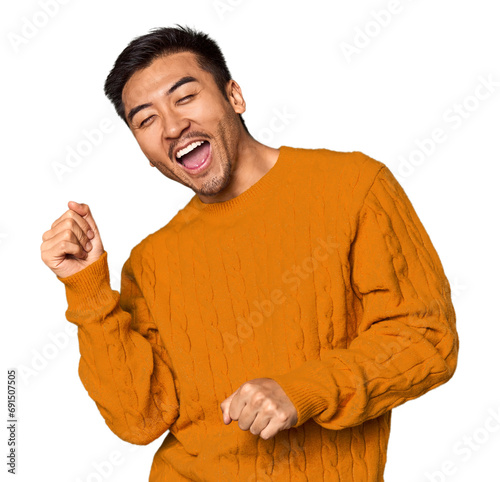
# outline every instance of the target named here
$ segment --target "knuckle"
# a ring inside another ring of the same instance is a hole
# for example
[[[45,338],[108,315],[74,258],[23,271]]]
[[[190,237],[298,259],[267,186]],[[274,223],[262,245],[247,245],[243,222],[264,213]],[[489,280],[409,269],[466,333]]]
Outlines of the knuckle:
[[[62,234],[64,240],[69,240],[73,238],[73,231],[71,229],[67,229],[63,231]]]
[[[72,217],[68,217],[63,221],[65,226],[71,227],[74,226],[75,222],[74,218]]]
[[[246,383],[242,385],[240,389],[241,393],[245,394],[249,394],[252,390],[252,386],[250,384]]]
[[[251,402],[252,404],[260,406],[261,405],[265,402],[265,396],[261,391],[254,393],[251,398]]]
[[[59,242],[59,247],[62,252],[66,252],[66,251],[69,246],[69,245],[68,241],[64,240],[63,240]]]
[[[282,423],[286,423],[289,419],[289,416],[286,414],[284,413],[282,413],[277,416],[278,421]]]
[[[75,217],[75,213],[72,211],[68,211],[64,216],[64,218],[59,222],[64,223],[66,223],[63,225],[70,225],[72,224]]]

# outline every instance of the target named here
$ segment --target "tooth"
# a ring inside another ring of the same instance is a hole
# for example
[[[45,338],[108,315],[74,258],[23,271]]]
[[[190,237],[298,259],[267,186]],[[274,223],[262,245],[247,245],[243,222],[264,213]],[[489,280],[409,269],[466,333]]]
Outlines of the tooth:
[[[206,141],[197,141],[192,143],[185,148],[179,151],[176,156],[178,159],[184,155],[188,153]]]

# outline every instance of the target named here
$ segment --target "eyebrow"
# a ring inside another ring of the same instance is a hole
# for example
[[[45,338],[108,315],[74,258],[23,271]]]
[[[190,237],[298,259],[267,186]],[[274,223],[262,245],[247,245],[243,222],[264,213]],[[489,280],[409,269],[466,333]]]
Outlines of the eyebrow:
[[[175,90],[179,88],[183,85],[190,82],[198,82],[198,80],[191,76],[185,76],[180,79],[171,86],[165,93],[166,97],[167,96],[171,95]],[[139,112],[144,109],[152,106],[152,103],[147,103],[145,104],[139,105],[131,109],[127,117],[127,118],[131,124],[134,116]]]

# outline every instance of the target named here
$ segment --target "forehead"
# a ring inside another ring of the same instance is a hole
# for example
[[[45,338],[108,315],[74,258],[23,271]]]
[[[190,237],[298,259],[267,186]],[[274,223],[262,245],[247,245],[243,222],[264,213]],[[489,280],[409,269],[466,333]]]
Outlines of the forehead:
[[[155,94],[159,94],[160,89],[162,93],[169,86],[182,77],[190,75],[197,79],[203,83],[208,83],[212,79],[211,74],[200,68],[196,59],[196,55],[191,52],[180,52],[163,56],[156,59],[147,67],[134,73],[124,86],[122,93],[122,99],[127,110]]]

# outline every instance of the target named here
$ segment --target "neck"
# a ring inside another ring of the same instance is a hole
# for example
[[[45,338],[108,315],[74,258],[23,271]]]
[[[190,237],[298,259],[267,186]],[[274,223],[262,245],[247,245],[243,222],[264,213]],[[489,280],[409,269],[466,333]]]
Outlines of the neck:
[[[277,160],[279,153],[279,149],[272,148],[257,141],[245,132],[238,143],[236,154],[233,156],[231,178],[229,184],[215,195],[209,196],[198,194],[198,196],[202,202],[207,204],[223,202],[235,198],[245,191],[254,184],[272,168]]]

